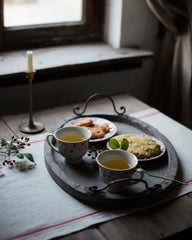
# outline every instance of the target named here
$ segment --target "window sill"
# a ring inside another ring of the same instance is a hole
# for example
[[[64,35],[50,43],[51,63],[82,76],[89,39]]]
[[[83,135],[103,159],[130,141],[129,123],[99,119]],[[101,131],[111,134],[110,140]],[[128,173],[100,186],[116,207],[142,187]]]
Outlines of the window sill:
[[[91,43],[89,44],[80,44],[56,47],[38,49],[34,50],[34,68],[36,71],[35,78],[35,82],[40,82],[67,77],[77,76],[110,71],[117,71],[123,69],[141,68],[143,60],[154,56],[153,52],[135,48],[125,48],[115,49],[104,43]],[[26,83],[25,72],[27,68],[26,51],[0,52],[0,87],[22,84]]]

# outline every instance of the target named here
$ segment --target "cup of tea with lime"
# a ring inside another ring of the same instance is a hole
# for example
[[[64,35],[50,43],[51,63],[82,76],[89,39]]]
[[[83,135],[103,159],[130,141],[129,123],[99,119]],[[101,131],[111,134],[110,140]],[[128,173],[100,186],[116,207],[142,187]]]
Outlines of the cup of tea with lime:
[[[69,163],[74,164],[78,163],[82,161],[82,158],[86,153],[88,149],[89,145],[89,140],[91,137],[91,132],[87,129],[82,127],[74,126],[68,126],[70,127],[65,127],[58,129],[53,133],[49,133],[46,138],[47,141],[51,148],[62,155],[66,160]],[[53,144],[53,141],[50,140],[52,136],[52,140],[55,139],[56,144]]]

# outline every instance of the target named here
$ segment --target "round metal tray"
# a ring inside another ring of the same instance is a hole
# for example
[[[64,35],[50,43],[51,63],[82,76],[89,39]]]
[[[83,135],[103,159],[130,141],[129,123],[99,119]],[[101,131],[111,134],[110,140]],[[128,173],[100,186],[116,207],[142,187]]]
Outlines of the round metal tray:
[[[130,207],[143,206],[157,202],[164,197],[174,184],[173,181],[166,180],[159,178],[155,178],[145,174],[143,178],[144,182],[139,181],[138,183],[130,186],[127,186],[125,191],[121,193],[112,193],[107,190],[107,188],[101,191],[94,191],[95,186],[99,189],[105,186],[100,178],[97,166],[94,159],[86,154],[83,158],[82,163],[75,165],[71,165],[66,162],[63,156],[52,150],[45,140],[44,150],[46,166],[50,174],[58,185],[71,195],[76,198],[89,204],[112,207],[118,207],[125,206]],[[84,114],[85,117],[99,117],[104,118],[114,123],[117,128],[117,135],[125,133],[132,133],[138,134],[142,133],[151,135],[160,140],[166,147],[166,151],[164,155],[152,161],[140,162],[141,167],[150,173],[159,176],[171,179],[175,179],[177,174],[178,166],[178,160],[174,149],[170,141],[156,129],[150,125],[142,121],[124,114],[115,115],[94,113],[95,114]],[[100,142],[90,143],[90,148],[94,145],[98,150],[106,147],[106,141],[102,141]],[[60,127],[64,127],[65,123],[74,118],[78,118],[80,116],[75,116],[62,121],[53,131]]]

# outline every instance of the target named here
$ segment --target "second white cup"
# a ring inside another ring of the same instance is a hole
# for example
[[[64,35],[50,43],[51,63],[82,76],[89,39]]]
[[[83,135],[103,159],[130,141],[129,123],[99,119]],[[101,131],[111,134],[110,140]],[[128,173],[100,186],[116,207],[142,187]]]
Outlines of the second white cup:
[[[98,155],[96,161],[98,165],[99,169],[99,173],[101,178],[105,184],[108,184],[114,180],[127,178],[128,179],[132,179],[136,177],[142,179],[143,177],[143,173],[141,169],[137,169],[138,161],[137,157],[131,153],[123,150],[108,150],[103,152]],[[126,181],[121,183],[116,183],[112,185],[108,188],[109,191],[114,192],[120,192],[124,190],[125,185],[127,185]],[[130,184],[134,184],[134,181],[129,183]]]

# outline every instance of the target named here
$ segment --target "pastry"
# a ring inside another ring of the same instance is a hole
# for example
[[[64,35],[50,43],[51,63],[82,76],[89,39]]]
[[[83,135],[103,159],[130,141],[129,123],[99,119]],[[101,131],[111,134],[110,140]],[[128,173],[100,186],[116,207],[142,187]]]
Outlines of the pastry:
[[[91,139],[99,138],[103,138],[108,131],[109,133],[109,127],[107,123],[103,123],[102,125],[98,124],[95,124],[91,118],[88,118],[84,119],[77,123],[76,126],[79,126],[84,127],[91,131],[92,134]]]
[[[129,134],[124,134],[114,137],[120,144],[121,140],[126,139],[129,141],[129,146],[127,150],[137,156],[138,159],[150,158],[151,157],[159,155],[161,152],[160,145],[150,138],[142,136],[140,136]]]

